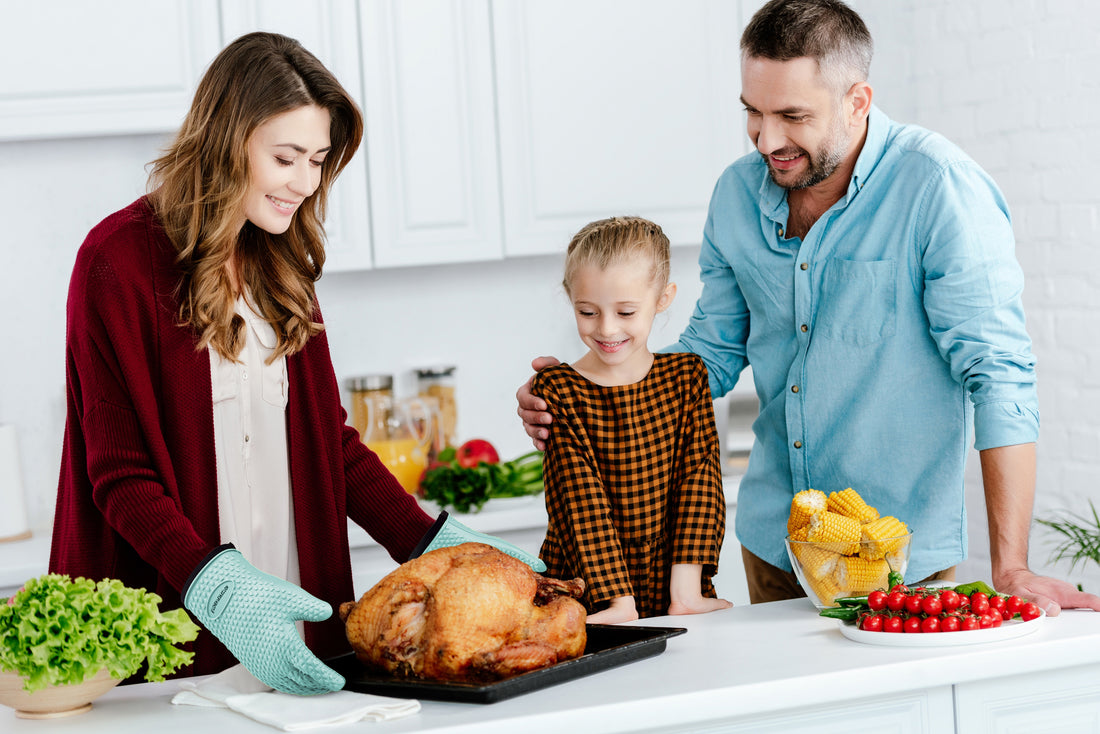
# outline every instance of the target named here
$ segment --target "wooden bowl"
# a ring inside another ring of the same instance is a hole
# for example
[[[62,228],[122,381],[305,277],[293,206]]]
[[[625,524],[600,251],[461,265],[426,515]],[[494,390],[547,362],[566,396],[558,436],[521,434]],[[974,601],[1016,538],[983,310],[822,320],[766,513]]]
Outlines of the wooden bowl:
[[[18,674],[8,671],[0,671],[0,703],[15,709],[15,715],[20,718],[31,719],[55,718],[84,713],[92,708],[92,701],[107,692],[119,683],[119,679],[112,677],[105,667],[94,676],[78,684],[52,686],[29,693],[23,689],[23,678]]]

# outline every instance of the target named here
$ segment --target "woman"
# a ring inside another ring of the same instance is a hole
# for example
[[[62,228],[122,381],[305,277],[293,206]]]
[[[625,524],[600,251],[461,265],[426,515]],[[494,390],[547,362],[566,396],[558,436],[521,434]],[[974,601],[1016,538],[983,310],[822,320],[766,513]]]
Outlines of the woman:
[[[206,628],[194,645],[192,675],[217,672],[239,660],[259,679],[282,691],[304,694],[340,689],[344,679],[318,660],[348,649],[342,626],[330,606],[353,598],[346,518],[361,524],[398,562],[429,549],[471,540],[487,541],[537,566],[538,561],[496,539],[479,535],[443,515],[433,521],[347,426],[313,289],[325,261],[322,224],[329,187],[357,149],[362,135],[362,114],[331,73],[295,40],[271,33],[252,33],[230,44],[208,68],[177,138],[151,167],[150,193],[95,226],[80,249],[70,284],[67,323],[67,420],[50,564],[51,572],[94,578],[110,577],[157,592],[169,608],[184,604]]]

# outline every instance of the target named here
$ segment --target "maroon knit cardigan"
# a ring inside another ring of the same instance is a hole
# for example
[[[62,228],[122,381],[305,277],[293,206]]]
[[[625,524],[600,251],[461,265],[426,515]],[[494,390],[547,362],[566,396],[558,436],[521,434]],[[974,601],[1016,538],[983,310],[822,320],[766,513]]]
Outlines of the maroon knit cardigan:
[[[49,571],[94,579],[110,577],[160,594],[165,610],[181,606],[180,590],[191,572],[220,541],[210,365],[207,349],[197,349],[197,332],[179,324],[176,292],[180,278],[175,253],[145,196],[96,225],[79,250],[68,293],[66,351],[67,414]],[[333,605],[354,599],[346,518],[356,521],[399,562],[406,560],[433,523],[347,424],[323,331],[286,360],[290,385],[287,412],[287,440],[302,588]],[[211,674],[236,663],[233,656],[205,629],[193,645],[196,661],[179,675]],[[307,645],[322,658],[348,650],[342,624],[335,614],[323,623],[305,623]]]

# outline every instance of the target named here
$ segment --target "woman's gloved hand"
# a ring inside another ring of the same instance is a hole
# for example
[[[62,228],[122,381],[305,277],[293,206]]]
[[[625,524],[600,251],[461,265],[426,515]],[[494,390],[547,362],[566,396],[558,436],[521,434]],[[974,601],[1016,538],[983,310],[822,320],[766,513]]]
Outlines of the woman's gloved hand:
[[[182,593],[184,607],[195,615],[257,679],[279,691],[300,695],[312,695],[343,689],[344,678],[319,660],[305,645],[295,625],[298,620],[321,621],[332,615],[331,606],[289,582],[257,570],[230,543],[221,547],[193,572]]]
[[[487,544],[527,564],[535,571],[540,573],[546,571],[546,565],[537,557],[500,538],[475,531],[450,517],[446,511],[442,511],[434,524],[411,555],[410,560],[430,551],[469,542],[475,542]]]

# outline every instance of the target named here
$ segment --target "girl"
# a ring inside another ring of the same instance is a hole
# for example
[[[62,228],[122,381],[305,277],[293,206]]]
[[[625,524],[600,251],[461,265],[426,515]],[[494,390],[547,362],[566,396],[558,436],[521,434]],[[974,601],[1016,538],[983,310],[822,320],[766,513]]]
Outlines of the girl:
[[[719,465],[719,451],[706,370],[701,360],[693,354],[653,354],[646,345],[655,315],[669,307],[677,287],[669,281],[669,241],[657,224],[635,217],[618,217],[590,223],[576,234],[568,247],[563,285],[573,305],[578,331],[589,351],[574,363],[545,368],[536,375],[532,392],[546,401],[554,417],[544,462],[549,525],[541,553],[551,577],[584,578],[590,623],[614,623],[652,616],[706,612],[733,606],[717,597],[711,579],[716,573],[724,533],[725,509]]]
[[[69,289],[66,348],[67,418],[50,562],[51,572],[98,579],[110,576],[161,595],[167,608],[185,606],[207,628],[194,643],[194,664],[181,675],[213,674],[239,661],[264,683],[286,692],[306,694],[340,689],[344,679],[317,659],[349,650],[342,623],[331,615],[331,605],[354,599],[346,523],[350,516],[401,562],[426,550],[471,540],[491,543],[541,568],[536,559],[496,539],[481,536],[444,515],[432,520],[346,425],[314,289],[325,259],[322,222],[328,190],[359,145],[363,129],[361,112],[330,72],[295,40],[275,34],[254,32],[233,42],[209,65],[176,140],[152,166],[149,193],[94,227],[78,253]]]

